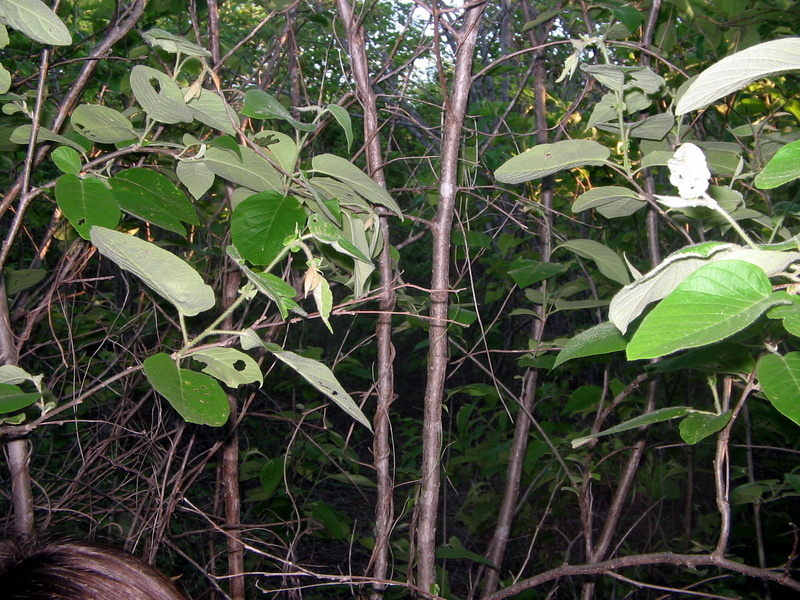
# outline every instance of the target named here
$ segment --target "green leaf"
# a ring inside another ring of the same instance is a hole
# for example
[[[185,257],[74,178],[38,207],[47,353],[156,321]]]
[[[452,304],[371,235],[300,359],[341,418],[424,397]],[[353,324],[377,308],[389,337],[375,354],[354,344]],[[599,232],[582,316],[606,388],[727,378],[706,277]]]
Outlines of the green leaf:
[[[771,309],[766,315],[771,319],[781,319],[784,327],[789,333],[800,338],[800,306],[796,301],[793,305],[779,306]]]
[[[195,269],[186,262],[173,254],[151,243],[118,231],[96,226],[91,229],[91,241],[97,247],[101,254],[116,263],[119,267],[136,275],[155,291],[175,306],[179,312],[186,316],[193,316],[215,307],[214,290],[205,283]]]
[[[541,178],[564,170],[587,165],[601,165],[609,158],[611,149],[592,140],[563,140],[552,144],[544,144],[536,146],[510,159],[495,171],[495,177],[499,182],[515,184]]]
[[[786,145],[779,149],[773,157],[760,173],[756,176],[754,181],[757,188],[762,189],[771,189],[777,187],[800,177],[800,139]]]
[[[14,270],[6,267],[4,275],[7,296],[9,297],[36,285],[45,278],[47,271],[43,269],[26,269]]]
[[[264,150],[267,155],[287,173],[291,174],[295,171],[299,154],[299,149],[296,142],[289,136],[280,132],[266,130],[259,133],[253,138],[258,144],[264,146]]]
[[[595,209],[606,218],[615,218],[629,216],[647,205],[644,197],[630,189],[619,186],[605,186],[592,189],[580,195],[572,205],[572,213],[578,213],[586,210]]]
[[[192,196],[198,200],[210,189],[215,180],[215,174],[209,170],[205,161],[199,160],[182,160],[177,163],[176,168],[176,174]]]
[[[770,250],[755,250],[721,242],[703,242],[674,252],[655,268],[621,290],[612,300],[608,317],[624,333],[631,322],[638,317],[648,304],[666,297],[672,291],[689,275],[709,262],[732,260],[741,260],[758,266],[770,276],[785,270],[789,265],[800,260],[800,252],[782,252]]]
[[[195,117],[185,101],[182,92],[176,82],[166,74],[147,66],[141,65],[135,65],[132,70],[130,76],[130,85],[136,99],[150,118],[158,122],[167,124],[186,123],[191,123]],[[158,89],[152,85],[154,79],[158,84]]]
[[[326,279],[320,276],[319,283],[314,289],[312,293],[315,304],[322,320],[326,326],[330,333],[334,333],[329,320],[331,314],[333,301],[329,283]]]
[[[569,240],[559,245],[556,249],[563,248],[570,250],[579,256],[589,259],[595,262],[601,273],[610,279],[624,285],[630,283],[630,277],[623,260],[612,250],[606,246],[598,242],[591,240]]]
[[[244,261],[238,251],[234,246],[229,246],[225,249],[228,255],[245,274],[249,281],[255,286],[257,290],[265,295],[269,298],[276,304],[283,319],[287,319],[289,310],[299,311],[300,307],[293,299],[298,294],[294,287],[293,287],[275,275],[268,273],[257,273],[247,267]]]
[[[264,345],[278,359],[293,369],[315,388],[334,402],[354,419],[372,431],[370,422],[355,402],[342,387],[331,370],[324,364],[316,360],[298,355],[292,352],[283,350],[279,345],[269,343]]]
[[[19,30],[30,38],[41,43],[59,46],[70,45],[73,41],[68,29],[55,13],[45,4],[40,0],[0,0],[0,22]]]
[[[55,188],[55,195],[59,207],[74,228],[84,239],[89,240],[91,227],[96,225],[113,229],[120,221],[120,210],[111,192],[101,180],[91,177],[83,179],[74,174],[65,174],[58,179]]]
[[[791,302],[778,295],[773,295],[771,285],[767,276],[761,268],[743,261],[731,260],[707,264],[690,275],[647,315],[627,347],[628,360],[653,358],[666,355],[679,350],[707,345],[722,340],[747,327],[770,307]]]
[[[762,357],[758,364],[757,377],[762,389],[767,398],[778,411],[800,426],[800,352],[791,352],[783,356],[769,354]]]
[[[595,78],[599,83],[613,92],[622,92],[624,88],[625,75],[627,68],[617,65],[601,64],[596,65],[594,64],[582,63],[580,66],[581,70]]]
[[[41,398],[41,394],[37,392],[29,393],[25,393],[17,386],[4,383],[0,383],[0,414],[14,413],[34,403]]]
[[[628,342],[612,322],[603,322],[571,338],[559,353],[554,364],[554,368],[570,359],[611,353],[625,349]]]
[[[138,139],[131,122],[122,114],[115,110],[105,106],[86,104],[82,104],[75,108],[71,116],[71,124],[78,133],[95,142],[110,144],[125,142]]]
[[[345,108],[337,104],[328,104],[326,108],[336,120],[340,126],[344,131],[347,141],[348,151],[351,148],[353,140],[353,129],[350,115]]]
[[[269,265],[283,250],[286,239],[292,237],[305,225],[306,213],[296,198],[284,196],[275,192],[267,191],[250,196],[237,205],[231,220],[231,237],[234,245],[243,258],[257,265]]]
[[[269,94],[261,90],[255,89],[250,89],[245,94],[241,114],[253,118],[270,120],[277,119],[283,120],[289,123],[297,130],[308,132],[313,132],[316,128],[316,124],[309,124],[303,123],[295,119],[291,114],[279,101]]]
[[[77,175],[81,172],[82,164],[80,154],[72,148],[64,146],[60,146],[53,150],[51,157],[53,161],[56,165],[63,173]]]
[[[620,6],[622,7],[612,8],[611,10],[615,17],[631,32],[635,32],[639,26],[643,23],[644,15],[641,11],[634,7],[630,6]]]
[[[163,228],[185,236],[185,230],[180,221],[196,225],[200,224],[199,219],[190,200],[168,178],[154,170],[146,168],[131,168],[119,172],[116,176],[109,178],[108,182],[115,198],[121,209],[137,217]]]
[[[283,194],[285,188],[283,178],[277,170],[265,159],[249,148],[242,146],[238,146],[241,159],[227,150],[212,147],[207,150],[204,159],[204,163],[212,173],[220,177],[236,184],[258,192],[272,191]]]
[[[37,132],[37,143],[48,141],[54,142],[68,146],[83,154],[85,150],[80,144],[63,136],[59,135],[44,127],[40,126]],[[9,138],[12,143],[25,145],[29,144],[31,132],[31,125],[28,124],[20,126],[13,130]]]
[[[521,288],[525,288],[551,277],[566,271],[566,266],[553,263],[545,263],[528,259],[517,259],[511,265],[511,270],[509,270],[509,274],[517,285]]]
[[[256,361],[248,355],[233,348],[209,348],[190,354],[191,358],[205,363],[206,367],[201,370],[225,383],[228,387],[235,388],[243,384],[254,383],[263,384],[263,377]]]
[[[312,170],[342,181],[358,194],[372,203],[381,205],[389,209],[402,218],[402,213],[398,205],[387,191],[357,167],[347,160],[332,154],[321,154],[313,157],[312,162]]]
[[[371,264],[373,262],[365,254],[343,235],[343,233],[334,225],[325,221],[320,215],[313,214],[308,217],[308,229],[315,239],[325,244],[331,245],[338,251],[360,261]]]
[[[204,124],[231,135],[236,135],[237,131],[235,125],[239,125],[238,118],[233,111],[226,103],[222,97],[212,91],[202,88],[200,89],[199,97],[190,99],[187,104],[194,118]],[[183,88],[182,93],[187,91]],[[230,120],[233,119],[234,123]]]
[[[682,417],[693,411],[690,407],[681,406],[677,407],[669,407],[656,410],[633,418],[627,421],[599,433],[574,439],[571,443],[573,448],[577,448],[599,437],[619,433],[628,430],[634,429],[653,424]]]
[[[730,420],[732,412],[730,410],[720,414],[701,412],[692,412],[680,422],[679,429],[681,438],[688,444],[693,445],[724,428]]]
[[[775,40],[759,44],[724,58],[701,73],[690,85],[678,102],[675,113],[681,115],[700,109],[717,100],[757,80],[793,71],[800,70],[800,38],[795,37]]]
[[[13,365],[2,365],[0,368],[0,383],[16,385],[29,381],[35,384],[38,390],[42,388],[41,383],[44,375],[32,375],[20,367]]]
[[[230,407],[225,393],[215,379],[207,375],[178,367],[174,360],[166,353],[160,353],[145,359],[144,364],[144,372],[153,388],[166,399],[187,422],[218,427],[224,425],[230,414]]]
[[[670,133],[675,125],[675,119],[673,115],[669,113],[660,113],[632,124],[630,128],[630,137],[635,138],[653,140],[662,140]]]
[[[313,177],[308,180],[312,190],[330,199],[336,199],[341,205],[355,207],[367,211],[371,210],[370,205],[358,194],[349,186],[337,180],[326,177]]]
[[[182,54],[186,56],[208,58],[212,56],[211,52],[196,44],[159,28],[152,28],[141,35],[149,45],[159,48],[172,54]]]

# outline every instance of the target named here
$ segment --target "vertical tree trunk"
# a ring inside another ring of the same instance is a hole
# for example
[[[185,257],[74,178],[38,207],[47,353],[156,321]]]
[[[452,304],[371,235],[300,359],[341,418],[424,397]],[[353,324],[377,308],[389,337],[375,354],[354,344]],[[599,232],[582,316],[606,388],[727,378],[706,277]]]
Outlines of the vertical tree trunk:
[[[10,472],[12,484],[11,494],[15,520],[15,530],[18,535],[32,535],[34,531],[34,517],[32,491],[29,464],[28,443],[25,437],[8,441],[5,445],[6,458]],[[4,278],[0,272],[0,362],[4,365],[17,365],[18,357],[15,341],[10,321]]]
[[[387,579],[390,556],[389,549],[390,533],[394,516],[393,488],[394,484],[391,471],[390,408],[394,398],[392,326],[391,313],[394,309],[396,296],[393,290],[394,272],[390,251],[390,238],[389,217],[384,214],[380,218],[383,247],[379,261],[381,289],[379,304],[381,312],[376,327],[378,354],[377,406],[374,421],[373,453],[376,471],[377,488],[375,546],[371,560],[372,576],[378,579]],[[385,179],[378,125],[377,99],[370,80],[364,29],[354,15],[348,0],[337,0],[337,6],[345,25],[352,69],[356,85],[356,92],[364,114],[364,136],[368,172],[375,181],[385,187]],[[378,585],[373,588],[372,597],[377,599],[382,594],[383,586]]]
[[[431,310],[429,326],[429,353],[423,417],[422,463],[418,519],[415,533],[416,547],[417,587],[429,594],[436,582],[435,565],[436,533],[440,487],[440,467],[442,428],[442,405],[449,353],[447,327],[450,287],[450,242],[458,185],[458,162],[462,129],[472,81],[472,63],[479,24],[486,4],[482,3],[465,9],[462,27],[456,35],[455,63],[450,91],[444,89],[443,111],[444,123],[437,213],[432,224],[433,244],[432,257]],[[435,13],[436,26],[440,27],[440,14]],[[444,79],[446,75],[440,72],[440,78]]]

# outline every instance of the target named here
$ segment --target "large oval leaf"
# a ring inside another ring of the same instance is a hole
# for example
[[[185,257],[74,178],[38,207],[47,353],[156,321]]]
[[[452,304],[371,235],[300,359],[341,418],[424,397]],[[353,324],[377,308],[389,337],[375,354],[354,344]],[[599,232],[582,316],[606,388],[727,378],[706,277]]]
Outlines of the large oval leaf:
[[[560,171],[586,165],[601,165],[611,156],[609,148],[592,140],[563,140],[552,144],[544,144],[536,146],[510,159],[495,171],[495,178],[502,183],[519,183],[544,177]]]
[[[747,327],[770,307],[791,302],[787,297],[772,293],[770,281],[762,269],[748,262],[732,260],[712,263],[702,267],[690,275],[647,315],[627,347],[628,360],[655,358],[683,349],[703,346],[720,341]]]
[[[57,45],[68,45],[72,43],[71,33],[55,13],[41,0],[0,0],[0,21],[22,32],[33,40],[46,44]]]
[[[771,189],[777,187],[800,177],[800,140],[790,143],[779,149],[764,168],[756,177],[754,181],[755,185],[760,189]]]
[[[101,227],[93,226],[90,232],[91,241],[98,249],[102,255],[110,259],[120,267],[138,276],[150,287],[175,306],[179,312],[186,316],[193,316],[214,307],[215,301],[213,289],[205,283],[195,269],[186,262],[173,254],[151,243],[121,232]]]
[[[627,217],[646,206],[646,199],[639,194],[627,188],[619,186],[605,186],[592,189],[580,195],[573,204],[572,209],[574,214],[585,210],[594,209],[607,218]]]
[[[758,380],[764,393],[775,408],[785,416],[800,426],[800,352],[791,352],[784,356],[770,354],[763,357],[758,363]]]
[[[145,374],[153,388],[169,402],[187,422],[218,427],[224,425],[230,414],[230,407],[226,394],[215,379],[205,374],[179,368],[173,359],[165,353],[160,353],[146,359],[143,364]]]
[[[257,265],[269,265],[282,251],[286,238],[294,235],[298,229],[303,227],[306,220],[306,214],[297,199],[274,192],[264,192],[250,196],[239,203],[233,213],[231,225],[231,236],[234,245],[243,258]]]
[[[101,180],[91,177],[83,179],[74,174],[65,174],[56,181],[55,193],[58,206],[79,234],[85,239],[90,240],[90,228],[96,225],[113,229],[118,223],[120,218],[120,210],[111,192]]]
[[[800,37],[782,39],[761,43],[736,53],[721,60],[700,74],[690,85],[677,104],[676,115],[682,115],[688,112],[699,109],[757,80],[800,69]]]

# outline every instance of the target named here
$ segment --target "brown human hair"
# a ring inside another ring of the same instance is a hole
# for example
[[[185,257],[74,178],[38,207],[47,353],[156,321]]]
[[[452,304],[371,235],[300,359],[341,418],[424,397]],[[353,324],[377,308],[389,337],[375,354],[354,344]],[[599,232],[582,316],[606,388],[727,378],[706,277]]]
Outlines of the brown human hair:
[[[57,540],[39,541],[31,539],[0,541],[0,596],[5,600],[187,600],[170,579],[148,564],[129,553],[115,547],[75,540]]]

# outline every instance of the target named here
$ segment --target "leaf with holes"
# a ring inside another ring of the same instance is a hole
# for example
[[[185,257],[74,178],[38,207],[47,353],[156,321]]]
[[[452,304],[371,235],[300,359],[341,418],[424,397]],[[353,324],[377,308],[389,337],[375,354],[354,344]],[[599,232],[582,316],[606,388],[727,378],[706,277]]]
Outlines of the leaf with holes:
[[[186,369],[179,368],[173,359],[165,353],[160,353],[145,359],[144,364],[144,372],[153,388],[168,401],[187,422],[218,427],[224,425],[230,414],[230,408],[227,396],[215,379],[207,375]]]
[[[176,82],[166,74],[147,66],[141,65],[135,65],[132,70],[130,76],[130,86],[136,99],[150,118],[158,122],[167,124],[186,123],[191,123],[195,117],[185,101],[182,92]],[[157,88],[153,85],[153,81],[157,81]]]
[[[191,354],[191,358],[205,363],[206,367],[201,370],[225,383],[228,387],[235,388],[241,385],[253,383],[263,384],[263,377],[256,361],[248,355],[233,348],[209,348]]]

